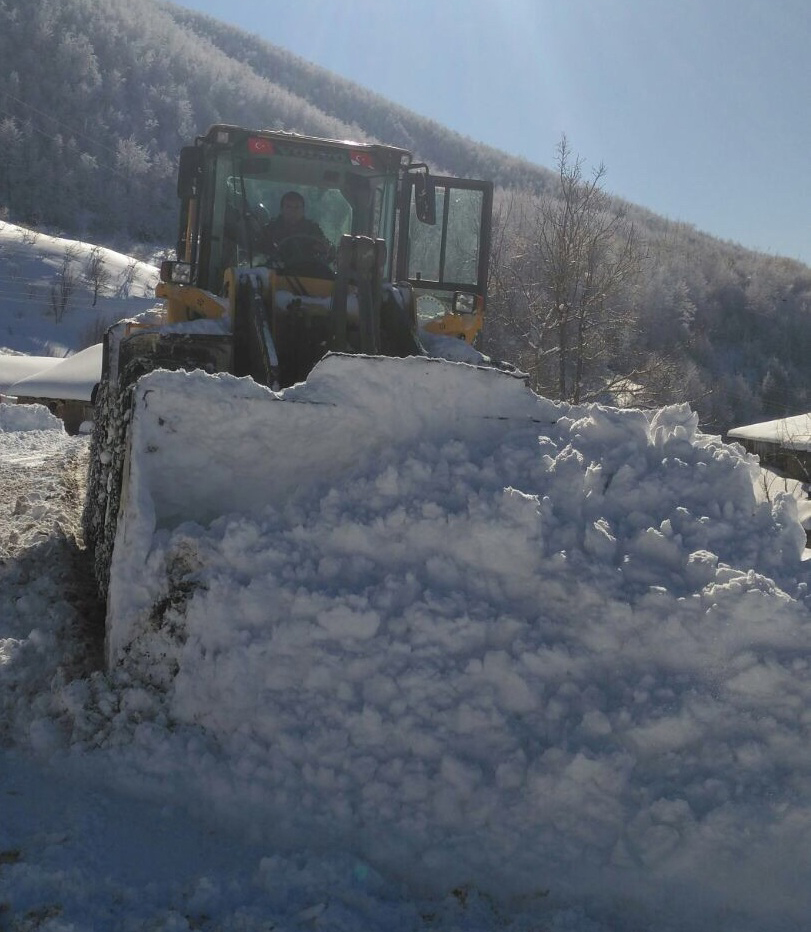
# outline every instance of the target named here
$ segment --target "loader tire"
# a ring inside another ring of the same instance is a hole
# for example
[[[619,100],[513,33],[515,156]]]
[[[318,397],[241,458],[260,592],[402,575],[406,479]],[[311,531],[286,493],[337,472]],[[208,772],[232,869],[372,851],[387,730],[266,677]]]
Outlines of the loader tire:
[[[126,441],[132,391],[117,392],[106,380],[100,386],[96,402],[94,427],[91,444],[87,494],[82,518],[85,545],[91,552],[93,569],[100,598],[106,602],[110,576],[110,569],[120,504],[123,469],[126,453]]]

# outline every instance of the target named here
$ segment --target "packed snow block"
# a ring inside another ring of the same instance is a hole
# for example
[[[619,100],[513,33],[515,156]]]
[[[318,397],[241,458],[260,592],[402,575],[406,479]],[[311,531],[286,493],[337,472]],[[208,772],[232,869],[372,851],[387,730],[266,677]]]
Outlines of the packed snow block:
[[[149,494],[154,510],[155,528],[170,527],[186,519],[205,524],[221,514],[254,512],[269,504],[277,506],[303,490],[328,484],[360,458],[392,444],[408,446],[421,440],[492,437],[494,442],[511,428],[534,421],[550,424],[560,415],[557,407],[530,392],[520,378],[493,370],[431,360],[331,355],[317,366],[306,382],[277,394],[247,379],[201,373],[150,373],[139,382],[133,409],[130,482]]]
[[[330,354],[315,367],[306,382],[276,393],[246,378],[218,374],[155,371],[139,379],[133,400],[128,461],[108,596],[108,648],[111,660],[131,641],[138,618],[148,615],[160,592],[161,582],[142,570],[148,563],[153,536],[188,521],[204,525],[225,514],[257,514],[267,507],[279,507],[301,495],[327,488],[359,461],[389,447],[408,447],[427,441],[459,439],[494,445],[511,430],[549,427],[565,409],[530,392],[521,376],[489,368],[420,357],[399,359]]]

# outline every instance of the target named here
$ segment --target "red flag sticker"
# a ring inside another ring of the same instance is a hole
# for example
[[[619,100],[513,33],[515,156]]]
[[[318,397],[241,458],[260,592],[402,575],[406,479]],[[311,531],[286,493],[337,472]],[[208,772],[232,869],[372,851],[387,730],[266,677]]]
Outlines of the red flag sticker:
[[[350,156],[352,164],[369,169],[374,169],[375,167],[374,160],[370,153],[359,151],[353,151]]]
[[[274,153],[274,146],[272,141],[261,137],[250,137],[248,140],[248,149],[250,153],[269,155]]]

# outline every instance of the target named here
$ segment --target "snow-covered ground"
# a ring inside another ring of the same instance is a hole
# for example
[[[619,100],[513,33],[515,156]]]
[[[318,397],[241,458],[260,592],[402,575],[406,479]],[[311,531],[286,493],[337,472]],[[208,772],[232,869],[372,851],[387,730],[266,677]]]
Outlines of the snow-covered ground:
[[[801,932],[811,916],[811,622],[804,540],[793,495],[755,493],[761,476],[753,458],[702,433],[683,406],[650,413],[560,406],[510,390],[495,403],[489,378],[475,375],[445,439],[435,428],[438,413],[414,405],[405,363],[385,392],[369,387],[344,400],[392,426],[391,397],[400,397],[407,429],[423,439],[371,449],[365,444],[324,482],[305,480],[301,458],[267,455],[273,493],[248,514],[236,493],[216,520],[179,524],[154,505],[154,477],[142,486],[148,552],[120,562],[115,579],[147,594],[128,632],[124,662],[109,673],[101,670],[98,608],[90,596],[83,553],[75,540],[87,439],[69,437],[43,408],[0,407],[0,927],[49,930],[489,930],[559,932]],[[177,376],[176,401],[191,407],[211,382],[232,422],[260,403],[239,379]],[[196,452],[151,425],[144,461],[160,442],[174,481],[219,496]],[[258,483],[254,469],[233,455],[233,485]],[[276,404],[286,411],[307,400],[300,390]],[[421,389],[430,397],[434,376],[425,371]],[[206,422],[214,439],[222,418]]]
[[[155,266],[110,249],[21,227],[7,222],[0,222],[0,395],[89,400],[100,373],[100,342],[108,325],[153,306],[158,271]]]
[[[0,353],[17,352],[35,356],[65,356],[99,341],[100,336],[110,323],[151,307],[155,303],[154,290],[159,275],[156,266],[110,249],[33,230],[0,220]]]

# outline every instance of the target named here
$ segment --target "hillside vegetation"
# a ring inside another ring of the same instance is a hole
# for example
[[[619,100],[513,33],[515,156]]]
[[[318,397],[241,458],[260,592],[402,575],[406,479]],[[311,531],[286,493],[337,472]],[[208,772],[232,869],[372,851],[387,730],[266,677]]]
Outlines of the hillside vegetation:
[[[0,74],[0,208],[7,220],[121,248],[135,240],[165,246],[174,242],[176,221],[175,169],[178,150],[214,122],[222,121],[336,137],[377,140],[410,148],[418,158],[445,172],[493,179],[497,186],[497,225],[502,251],[494,256],[490,319],[482,349],[522,361],[527,358],[529,327],[507,328],[505,321],[516,310],[517,282],[533,270],[504,266],[518,254],[511,247],[526,244],[532,217],[559,194],[557,173],[484,146],[247,33],[210,18],[158,0],[37,0],[0,1],[0,51],[5,66]],[[690,402],[707,428],[721,431],[733,425],[795,413],[811,408],[811,376],[805,363],[811,341],[811,270],[796,262],[749,251],[614,199],[608,209],[623,216],[645,248],[641,272],[614,295],[616,318],[624,323],[588,374],[591,396],[618,403],[621,394],[600,395],[599,387],[638,377],[644,391],[633,396],[634,403]],[[525,308],[536,315],[548,310],[549,294],[542,287]],[[600,153],[585,154],[599,162]]]

